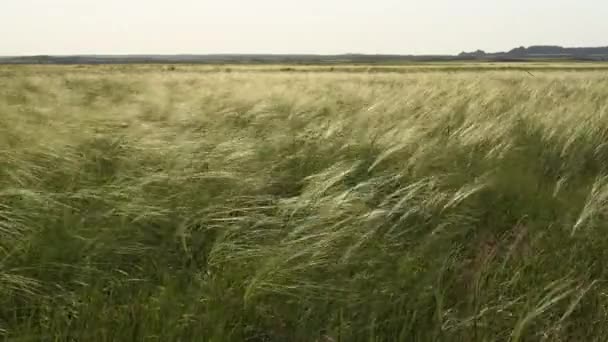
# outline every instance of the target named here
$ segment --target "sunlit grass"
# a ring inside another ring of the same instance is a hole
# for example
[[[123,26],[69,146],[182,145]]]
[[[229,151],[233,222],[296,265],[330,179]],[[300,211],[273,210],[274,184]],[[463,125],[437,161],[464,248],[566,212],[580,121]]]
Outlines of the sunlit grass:
[[[231,70],[179,65],[174,72],[162,66],[48,67],[0,67],[0,333],[10,340],[181,341],[378,341],[600,340],[608,334],[606,287],[608,179],[608,73],[595,71],[535,70],[533,76],[521,70],[546,66],[523,65],[516,70],[478,72],[472,65],[456,71],[436,69],[425,72],[375,73],[325,69],[299,73],[232,66]]]

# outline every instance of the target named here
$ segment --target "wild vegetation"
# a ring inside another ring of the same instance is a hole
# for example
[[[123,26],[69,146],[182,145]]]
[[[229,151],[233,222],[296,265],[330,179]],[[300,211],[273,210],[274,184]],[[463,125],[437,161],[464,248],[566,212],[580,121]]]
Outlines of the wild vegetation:
[[[566,71],[553,67],[530,74],[521,70],[477,70],[356,73],[325,69],[296,73],[237,69],[200,72],[196,67],[129,66],[125,67],[0,67],[0,335],[7,341],[590,341],[608,337],[608,220],[608,72]]]

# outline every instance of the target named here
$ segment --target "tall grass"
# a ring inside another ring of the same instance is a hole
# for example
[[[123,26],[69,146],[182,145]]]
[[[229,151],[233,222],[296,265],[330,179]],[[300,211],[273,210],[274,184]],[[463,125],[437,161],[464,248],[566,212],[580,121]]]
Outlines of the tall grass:
[[[475,341],[600,340],[608,334],[607,262],[608,164],[608,73],[549,70],[531,76],[521,71],[489,71],[431,72],[406,74],[323,72],[288,73],[245,71],[198,73],[196,67],[170,72],[160,67],[81,68],[69,67],[2,67],[0,82],[0,334],[8,341]]]

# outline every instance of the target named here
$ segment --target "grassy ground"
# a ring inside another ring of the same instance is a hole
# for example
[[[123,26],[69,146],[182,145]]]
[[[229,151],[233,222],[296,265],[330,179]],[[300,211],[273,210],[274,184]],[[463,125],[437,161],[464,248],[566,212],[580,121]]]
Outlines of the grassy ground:
[[[549,68],[530,75],[522,70],[445,72],[439,69],[421,73],[272,72],[243,68],[226,72],[199,72],[196,67],[170,69],[161,66],[101,67],[0,67],[0,335],[8,341],[600,341],[608,335],[608,222],[608,72]]]

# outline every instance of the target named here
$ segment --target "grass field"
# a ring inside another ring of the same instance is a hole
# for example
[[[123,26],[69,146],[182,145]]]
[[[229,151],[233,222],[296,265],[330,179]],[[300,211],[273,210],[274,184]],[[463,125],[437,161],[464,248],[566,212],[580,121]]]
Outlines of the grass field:
[[[602,64],[518,65],[500,66],[409,66],[371,72],[363,66],[311,68],[294,67],[98,66],[0,66],[0,338],[9,341],[603,341],[608,333],[608,68]]]

